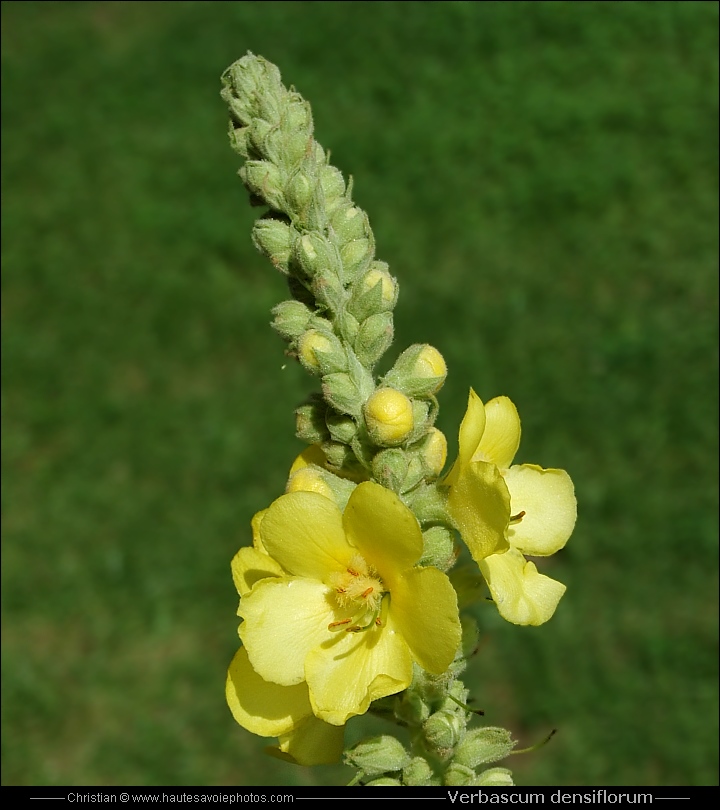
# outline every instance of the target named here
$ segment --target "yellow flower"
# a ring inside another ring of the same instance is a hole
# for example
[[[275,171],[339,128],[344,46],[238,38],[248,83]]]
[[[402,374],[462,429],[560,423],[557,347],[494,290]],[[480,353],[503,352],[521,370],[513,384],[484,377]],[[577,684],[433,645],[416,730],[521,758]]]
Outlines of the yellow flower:
[[[311,717],[336,727],[367,710],[372,701],[405,690],[412,680],[413,660],[431,673],[442,674],[453,660],[461,635],[456,596],[447,576],[435,568],[414,567],[423,552],[422,534],[416,518],[394,493],[373,482],[363,482],[353,492],[343,513],[332,500],[314,492],[291,492],[277,499],[256,521],[258,546],[240,551],[233,562],[234,577],[242,597],[238,614],[244,619],[239,630],[245,653],[234,661],[233,691],[252,705],[253,720],[228,697],[237,721],[250,730],[271,737],[286,727],[298,735]],[[283,722],[273,726],[273,716],[282,706]],[[314,726],[322,734],[328,733],[323,726]]]
[[[314,716],[310,704],[307,684],[286,687],[265,681],[252,669],[245,648],[240,648],[230,664],[226,684],[226,700],[236,721],[246,729],[261,736],[279,737],[279,746],[270,752],[303,765],[330,764],[339,761],[343,748],[344,727],[327,724]],[[233,559],[231,566],[234,582],[241,597],[249,594],[255,584],[263,579],[282,576],[284,570],[266,552],[260,536],[259,527],[268,510],[263,510],[254,516],[252,523],[253,535],[253,546],[240,549]]]
[[[467,411],[460,426],[458,458],[443,483],[449,487],[448,511],[483,574],[501,615],[512,623],[538,625],[550,619],[565,590],[565,585],[538,573],[534,563],[527,561],[524,555],[548,556],[562,548],[570,537],[576,521],[576,501],[572,482],[566,471],[530,465],[511,465],[520,443],[520,422],[515,405],[506,397],[495,398],[485,405],[471,388]]]

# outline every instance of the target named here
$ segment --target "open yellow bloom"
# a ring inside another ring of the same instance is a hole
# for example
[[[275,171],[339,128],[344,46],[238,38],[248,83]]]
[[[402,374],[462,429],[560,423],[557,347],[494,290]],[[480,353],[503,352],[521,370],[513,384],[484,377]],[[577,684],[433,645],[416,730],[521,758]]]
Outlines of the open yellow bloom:
[[[565,590],[565,585],[538,573],[535,564],[526,560],[524,555],[548,556],[562,548],[570,537],[576,521],[577,507],[572,481],[565,471],[530,465],[511,465],[520,443],[520,422],[515,405],[506,397],[495,398],[485,405],[471,388],[467,411],[460,426],[458,458],[444,482],[449,487],[448,511],[483,574],[501,615],[512,623],[538,625],[550,619]]]
[[[226,700],[236,721],[251,732],[262,736],[279,738],[279,747],[272,752],[302,765],[330,764],[339,761],[344,745],[344,728],[323,722],[313,715],[306,683],[288,687],[264,681],[253,669],[244,648],[239,648],[228,670],[226,685]],[[265,578],[283,576],[283,569],[266,552],[260,537],[259,527],[268,510],[263,510],[254,516],[252,523],[253,535],[253,546],[240,549],[233,559],[231,565],[234,583],[241,597],[249,594],[255,584]]]
[[[342,726],[350,717],[364,713],[372,701],[406,689],[411,682],[413,660],[431,673],[442,674],[452,661],[461,638],[456,595],[446,575],[435,568],[415,566],[423,551],[422,533],[415,517],[394,493],[373,482],[363,482],[353,491],[343,514],[332,500],[314,492],[291,492],[277,499],[257,522],[257,546],[241,550],[234,560],[234,577],[242,597],[238,614],[244,619],[239,631],[247,657],[236,658],[233,679],[234,695],[245,695],[255,711],[252,723],[245,712],[234,710],[235,718],[249,730],[275,737],[277,728],[292,728],[297,735],[311,714],[325,725]],[[283,725],[273,726],[263,704],[264,692],[285,696]],[[327,733],[323,726],[314,726],[318,733]]]

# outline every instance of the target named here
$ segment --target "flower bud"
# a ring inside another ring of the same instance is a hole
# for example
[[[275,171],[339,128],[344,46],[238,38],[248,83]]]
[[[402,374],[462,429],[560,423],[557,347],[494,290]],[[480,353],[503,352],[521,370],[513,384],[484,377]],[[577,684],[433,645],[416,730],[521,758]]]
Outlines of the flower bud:
[[[223,88],[220,95],[230,108],[232,116],[241,123],[246,125],[261,112],[267,112],[280,107],[280,100],[288,93],[282,84],[280,72],[277,66],[260,57],[248,53],[225,70],[222,76]],[[269,120],[274,120],[273,115],[260,115]]]
[[[390,448],[377,453],[373,458],[372,469],[374,479],[383,486],[397,493],[402,492],[402,487],[408,472],[408,460],[403,450]]]
[[[349,282],[359,274],[363,272],[373,258],[374,248],[372,238],[361,238],[350,241],[343,245],[340,251],[343,267],[343,276],[345,283]],[[372,237],[371,231],[369,236]]]
[[[341,203],[345,197],[345,183],[341,172],[335,167],[328,165],[322,165],[319,171],[319,179],[324,198],[326,211],[330,215]]]
[[[308,466],[298,470],[290,476],[285,489],[286,493],[303,491],[308,492],[314,492],[322,495],[334,501],[334,495],[332,490],[323,477],[320,467]]]
[[[334,501],[341,510],[345,509],[350,496],[357,485],[351,481],[338,476],[319,466],[313,465],[308,465],[298,469],[290,475],[286,487],[286,493],[303,491],[310,492],[315,492]]]
[[[326,425],[325,418],[327,407],[323,400],[312,400],[301,405],[295,410],[296,420],[296,436],[302,440],[312,445],[317,445],[329,438],[329,433]]]
[[[431,565],[442,571],[447,571],[455,561],[456,557],[455,550],[455,536],[453,531],[443,525],[435,525],[423,531],[423,553],[419,565]]]
[[[365,783],[365,786],[402,786],[402,783],[398,780],[393,778],[387,777],[380,777],[382,778],[375,779],[369,782]]]
[[[290,209],[296,216],[302,213],[309,205],[313,198],[317,181],[311,173],[312,169],[306,160],[299,167],[288,180],[285,189],[285,193],[287,202]]]
[[[356,433],[358,428],[357,423],[351,417],[337,413],[329,409],[326,418],[326,423],[331,436],[336,441],[346,444],[350,444]]]
[[[447,711],[438,711],[431,715],[423,725],[423,733],[426,741],[430,748],[441,757],[447,757],[459,742],[464,730],[464,723],[461,717]]]
[[[474,785],[477,777],[474,770],[458,763],[452,762],[446,770],[443,779],[443,784],[447,786],[465,786]]]
[[[430,712],[427,702],[422,697],[416,689],[409,689],[403,694],[396,707],[395,712],[398,719],[411,726],[418,725],[428,719]]]
[[[239,175],[248,191],[260,198],[272,208],[278,210],[283,210],[285,199],[283,191],[283,179],[280,169],[274,164],[267,161],[248,160],[239,171]]]
[[[268,257],[276,268],[287,275],[288,271],[288,264],[293,244],[298,234],[292,226],[282,220],[272,217],[259,219],[255,222],[252,232],[252,241],[259,252]]]
[[[302,364],[310,373],[318,375],[330,374],[344,370],[347,366],[346,355],[341,343],[330,331],[320,331],[310,328],[298,339],[298,356]]]
[[[341,270],[341,261],[336,247],[327,238],[316,232],[310,232],[295,241],[293,254],[295,260],[307,278],[332,276],[339,279]]]
[[[327,401],[340,413],[357,417],[361,416],[362,398],[357,386],[350,375],[346,373],[334,373],[324,376],[322,383],[323,394]]]
[[[366,213],[361,209],[350,202],[345,203],[347,204],[340,205],[334,213],[330,220],[333,229],[339,240],[343,244],[352,240],[365,237],[370,229]]]
[[[496,787],[501,787],[514,786],[515,784],[512,778],[511,771],[507,769],[498,767],[485,770],[478,777],[474,784],[475,786]]]
[[[392,312],[384,312],[369,316],[360,324],[354,346],[357,357],[363,365],[371,367],[379,360],[392,343],[394,332]]]
[[[236,127],[231,120],[229,126],[228,135],[229,133],[230,144],[232,149],[246,159],[249,157],[248,146],[248,141],[249,127]]]
[[[248,139],[248,145],[252,150],[257,158],[268,160],[273,163],[278,163],[279,154],[269,153],[264,144],[266,136],[274,129],[274,125],[267,121],[261,118],[255,118],[249,126]]]
[[[502,728],[496,727],[485,727],[470,730],[457,747],[454,756],[454,761],[467,767],[474,768],[481,764],[492,763],[505,758],[510,754],[516,743],[511,738],[510,732]]]
[[[400,742],[394,737],[387,735],[382,735],[358,743],[345,753],[344,757],[345,763],[362,771],[364,775],[372,777],[389,772],[400,771],[409,763],[410,757]]]
[[[364,408],[365,420],[370,437],[377,444],[383,446],[392,446],[402,444],[414,429],[413,404],[404,394],[391,388],[380,388],[373,393],[366,402]]]
[[[312,314],[309,308],[300,302],[292,300],[288,300],[280,303],[273,308],[272,312],[274,319],[271,325],[279,334],[287,340],[295,340],[299,337],[307,330]]]
[[[444,359],[437,349],[427,344],[415,344],[404,351],[384,379],[385,384],[392,385],[410,396],[428,396],[436,393],[443,386],[447,373],[447,369]]]
[[[287,166],[292,166],[300,161],[307,153],[312,137],[313,125],[311,109],[309,103],[296,94],[291,93],[290,98],[284,108],[280,122],[280,130],[283,136],[284,146],[284,160]]]
[[[422,442],[422,459],[426,475],[430,479],[437,478],[444,468],[447,458],[447,440],[445,436],[439,429],[432,427]]]
[[[413,786],[421,786],[436,785],[440,784],[439,780],[436,776],[431,766],[425,758],[416,755],[403,769],[403,781],[404,785]]]

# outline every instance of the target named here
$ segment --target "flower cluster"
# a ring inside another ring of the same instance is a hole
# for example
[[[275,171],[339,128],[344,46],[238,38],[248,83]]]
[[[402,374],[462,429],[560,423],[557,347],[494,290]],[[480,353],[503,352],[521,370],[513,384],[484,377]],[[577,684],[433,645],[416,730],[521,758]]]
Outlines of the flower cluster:
[[[505,768],[479,769],[508,755],[515,744],[507,731],[490,727],[471,729],[466,690],[459,679],[476,638],[474,622],[458,613],[468,602],[460,579],[452,570],[459,554],[458,537],[465,543],[502,617],[516,624],[540,625],[552,616],[566,587],[541,573],[526,556],[547,556],[564,547],[575,525],[576,505],[572,482],[565,471],[512,463],[520,443],[520,421],[514,405],[505,396],[483,403],[473,390],[460,428],[458,457],[446,474],[447,440],[435,424],[439,408],[437,397],[448,373],[442,354],[426,343],[409,346],[380,380],[374,373],[375,364],[391,344],[398,286],[385,264],[374,258],[375,244],[367,215],[352,202],[350,187],[314,138],[310,107],[295,90],[283,86],[277,67],[249,53],[224,72],[222,95],[230,108],[230,144],[246,160],[240,175],[254,202],[269,209],[254,227],[253,242],[287,278],[291,298],[275,306],[273,326],[287,343],[287,352],[320,381],[321,390],[296,409],[296,435],[308,445],[292,466],[284,494],[253,519],[253,545],[239,550],[231,564],[240,599],[240,647],[229,668],[225,695],[236,722],[255,734],[280,739],[276,754],[302,764],[334,763],[342,756],[344,724],[371,709],[408,727],[414,739],[409,752],[391,736],[359,744],[344,755],[368,784],[508,785],[513,781]]]

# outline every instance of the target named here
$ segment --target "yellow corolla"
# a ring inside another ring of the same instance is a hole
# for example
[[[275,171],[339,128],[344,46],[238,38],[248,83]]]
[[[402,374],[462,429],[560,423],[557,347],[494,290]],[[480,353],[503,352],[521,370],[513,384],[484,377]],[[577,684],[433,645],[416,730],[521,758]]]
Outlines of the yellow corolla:
[[[564,470],[544,469],[535,465],[511,465],[520,443],[520,420],[514,404],[506,397],[495,398],[485,405],[471,388],[467,411],[460,426],[458,458],[443,483],[448,487],[448,511],[483,574],[501,615],[512,623],[538,625],[550,619],[565,590],[565,585],[538,573],[535,564],[526,560],[524,555],[548,556],[562,548],[570,537],[576,521],[577,507],[572,481]]]
[[[256,546],[240,551],[233,562],[234,579],[242,596],[238,613],[243,619],[239,632],[244,648],[232,664],[228,700],[238,722],[250,730],[269,737],[292,732],[297,736],[332,733],[325,726],[341,727],[350,717],[364,713],[373,701],[409,687],[415,662],[433,674],[447,671],[461,640],[456,594],[447,576],[433,567],[416,567],[424,547],[418,520],[394,493],[373,482],[363,482],[352,492],[344,512],[331,500],[315,492],[297,491],[282,496],[255,520]],[[308,720],[318,721],[303,731]]]
[[[286,687],[265,681],[252,669],[245,648],[240,648],[229,666],[226,683],[226,700],[236,721],[246,729],[261,736],[279,737],[279,746],[270,752],[303,765],[331,764],[340,760],[344,746],[344,727],[328,724],[316,718],[312,711],[306,683]],[[240,549],[233,559],[231,566],[234,583],[241,597],[249,594],[255,584],[265,578],[283,576],[283,569],[266,552],[260,537],[259,527],[268,510],[263,510],[254,516],[252,522],[253,546]]]

